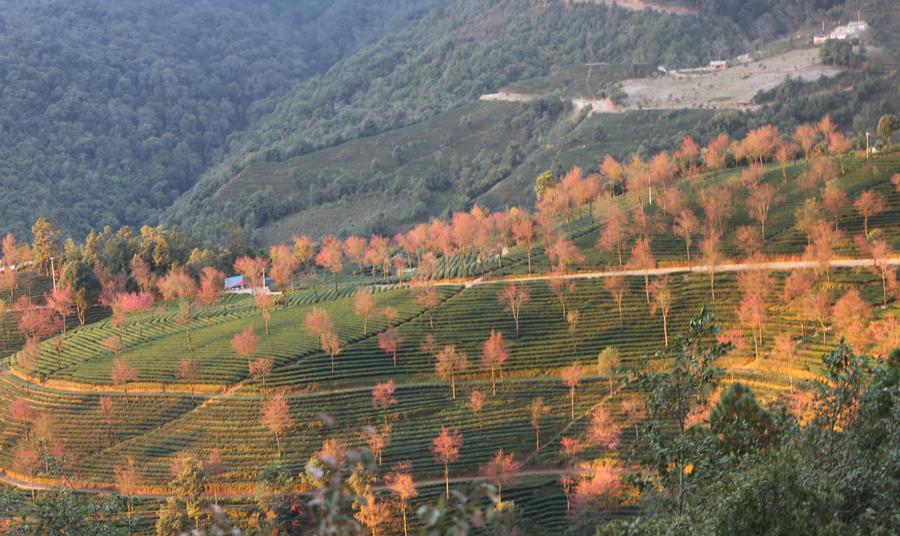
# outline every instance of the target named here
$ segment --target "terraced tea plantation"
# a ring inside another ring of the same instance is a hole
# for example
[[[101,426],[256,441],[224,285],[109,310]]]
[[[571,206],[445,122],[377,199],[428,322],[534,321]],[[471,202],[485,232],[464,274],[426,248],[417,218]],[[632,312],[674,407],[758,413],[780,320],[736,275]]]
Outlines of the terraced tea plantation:
[[[567,310],[580,312],[578,324],[570,330],[559,301],[543,280],[526,284],[532,299],[523,306],[518,338],[512,316],[496,299],[502,284],[440,287],[440,305],[433,311],[433,331],[429,316],[404,287],[375,292],[376,305],[397,310],[395,324],[402,335],[394,368],[391,355],[378,348],[378,336],[389,324],[383,315],[374,315],[363,334],[362,318],[353,314],[350,286],[317,296],[306,290],[288,294],[272,317],[269,336],[264,335],[262,320],[250,297],[230,297],[191,325],[193,353],[187,349],[183,326],[173,321],[174,311],[142,321],[143,340],[139,338],[136,317],[119,329],[104,321],[69,331],[59,364],[53,345],[46,343],[38,363],[48,385],[30,384],[8,372],[0,377],[0,413],[3,432],[0,462],[7,474],[16,475],[14,455],[17,442],[27,433],[25,423],[11,418],[9,408],[19,397],[27,399],[35,410],[52,416],[53,432],[71,451],[79,485],[104,488],[114,485],[114,469],[131,456],[138,462],[144,489],[161,493],[170,478],[170,461],[186,451],[205,458],[214,447],[222,450],[226,471],[221,480],[229,492],[250,492],[262,468],[276,460],[298,473],[327,438],[336,437],[351,445],[363,445],[359,433],[365,425],[378,425],[384,416],[372,406],[371,388],[380,381],[395,380],[397,404],[386,412],[392,428],[390,443],[384,450],[382,468],[409,459],[418,478],[440,484],[441,469],[428,450],[441,425],[461,430],[465,439],[459,460],[451,464],[451,476],[471,476],[499,447],[529,461],[526,470],[560,467],[559,436],[580,434],[586,419],[570,423],[569,391],[560,379],[558,370],[579,360],[588,373],[576,392],[576,415],[587,415],[595,404],[605,403],[623,426],[622,448],[634,448],[633,425],[619,409],[630,371],[640,366],[639,358],[659,350],[663,330],[661,315],[651,316],[643,293],[643,277],[631,277],[623,304],[624,316],[620,327],[618,309],[600,279],[577,280],[567,300]],[[752,384],[767,400],[788,392],[792,378],[795,383],[815,376],[820,354],[834,344],[834,335],[815,333],[807,320],[798,358],[789,363],[774,357],[754,358],[752,347],[725,358],[730,378]],[[715,302],[711,302],[707,276],[694,273],[673,279],[674,304],[668,318],[670,333],[678,333],[705,303],[710,305],[725,328],[736,325],[735,306],[739,296],[735,274],[719,274]],[[489,373],[481,367],[481,346],[493,328],[502,332],[508,341],[509,357],[496,396],[489,396],[479,417],[474,415],[467,399],[472,389],[491,393]],[[551,527],[564,521],[564,497],[546,474],[513,492],[542,513],[537,517]],[[303,329],[303,318],[314,306],[329,312],[345,345],[336,358],[336,371],[331,374],[328,355],[317,349],[315,339]],[[230,336],[248,327],[256,329],[260,340],[257,354],[274,357],[273,371],[264,388],[260,381],[248,379],[246,361],[229,347]],[[470,366],[457,377],[457,399],[452,401],[450,384],[435,375],[434,356],[421,348],[429,334],[439,346],[450,343],[468,354]],[[273,434],[259,423],[261,401],[272,392],[285,393],[296,426],[281,437],[284,452],[279,456]],[[121,332],[126,343],[121,357],[141,372],[138,381],[129,390],[108,384],[113,355],[98,345],[104,338]],[[830,292],[837,298],[848,288],[860,288],[873,303],[880,296],[880,281],[868,273],[840,270],[833,274]],[[199,364],[206,393],[193,398],[175,378],[179,360],[190,354]],[[770,349],[772,336],[783,332],[800,333],[800,322],[792,313],[776,304],[766,325],[763,346]],[[535,454],[535,434],[526,408],[539,395],[553,410],[542,420],[542,449]],[[620,350],[622,367],[612,379],[596,372],[597,353],[608,346]],[[101,410],[101,397],[112,400],[112,412]]]
[[[559,439],[584,435],[592,412],[602,404],[622,433],[611,452],[590,446],[582,455],[617,461],[646,447],[638,438],[639,415],[625,404],[643,396],[634,380],[636,371],[666,366],[657,355],[705,307],[713,312],[722,330],[743,341],[720,360],[725,385],[740,380],[767,403],[783,402],[820,374],[821,356],[838,344],[838,327],[831,317],[831,305],[855,289],[875,321],[900,314],[894,295],[882,306],[882,278],[869,267],[835,268],[819,284],[826,305],[818,317],[785,301],[783,289],[789,272],[770,272],[754,291],[765,301],[755,334],[738,310],[746,291],[743,270],[716,273],[713,299],[709,273],[680,271],[666,277],[670,294],[664,306],[644,288],[661,280],[660,276],[627,275],[620,305],[607,288],[609,270],[619,270],[617,256],[595,250],[601,224],[585,212],[562,226],[587,259],[562,278],[549,275],[549,259],[541,247],[536,248],[534,278],[515,283],[503,280],[524,274],[527,260],[521,248],[508,251],[501,269],[496,259],[484,263],[474,255],[440,260],[433,281],[414,285],[344,273],[338,285],[296,289],[279,296],[268,320],[250,295],[228,295],[212,306],[194,308],[188,318],[178,303],[159,303],[149,311],[120,319],[100,318],[42,342],[34,355],[24,351],[9,355],[9,369],[0,372],[0,467],[8,482],[59,483],[47,466],[23,463],[20,447],[38,434],[47,439],[43,447],[63,452],[73,487],[105,490],[123,487],[117,471],[132,459],[137,470],[130,489],[153,497],[167,494],[174,460],[187,452],[205,460],[218,449],[225,470],[216,477],[217,490],[236,505],[250,502],[261,473],[273,463],[299,475],[328,438],[366,449],[365,430],[389,424],[390,434],[379,455],[382,474],[400,462],[411,462],[420,493],[414,504],[432,502],[442,492],[444,468],[431,454],[432,440],[444,426],[460,431],[464,439],[458,458],[448,465],[453,487],[477,481],[480,467],[502,449],[524,462],[519,479],[505,489],[538,533],[557,531],[569,522],[559,479],[567,463]],[[900,195],[888,179],[900,166],[900,152],[873,160],[847,159],[847,174],[837,180],[851,200],[869,188],[884,196],[886,208],[869,219],[870,228],[894,247],[900,247]],[[808,164],[799,162],[788,168],[788,184],[769,215],[764,252],[771,258],[800,258],[808,240],[796,227],[795,212],[807,195],[793,185]],[[651,246],[660,266],[685,266],[684,244],[667,229],[657,229]],[[739,199],[723,238],[723,262],[741,262],[736,227],[750,222]],[[503,334],[507,356],[493,383],[484,348],[493,331]],[[498,294],[511,283],[528,293],[517,322]],[[862,234],[863,220],[849,205],[837,215],[839,227],[850,236]],[[274,428],[262,409],[279,396],[285,400],[288,425]],[[395,381],[394,402],[381,409],[373,400],[374,386]],[[29,293],[36,303],[49,289],[45,280],[28,280],[14,292]],[[563,379],[563,370],[578,362],[585,368],[573,393]],[[367,317],[357,312],[356,297],[362,288],[371,292],[375,303]],[[698,178],[707,185],[733,181],[738,171],[730,170]],[[773,350],[778,336],[790,335],[796,346],[792,356]],[[530,407],[539,396],[548,408],[539,418],[540,447]],[[601,366],[598,355],[611,347],[620,356],[612,371]],[[451,344],[458,358],[451,373],[439,355]],[[625,494],[614,515],[634,512],[633,495]],[[691,207],[701,213],[690,180],[683,183]],[[837,246],[838,256],[860,257],[850,242]],[[772,167],[763,180],[781,184],[781,169]],[[234,337],[250,332],[255,344],[236,345]],[[266,357],[271,368],[261,373],[250,364]],[[470,396],[476,391],[486,396],[482,407],[473,407]],[[318,316],[327,327],[316,333],[308,319]],[[399,532],[398,513],[392,511],[391,531]],[[434,294],[424,300],[420,284]]]

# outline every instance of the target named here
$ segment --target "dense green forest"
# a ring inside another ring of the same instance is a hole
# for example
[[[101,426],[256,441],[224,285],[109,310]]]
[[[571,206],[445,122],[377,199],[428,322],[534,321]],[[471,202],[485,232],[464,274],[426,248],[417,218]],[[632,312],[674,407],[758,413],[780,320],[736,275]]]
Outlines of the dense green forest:
[[[660,64],[688,67],[766,47],[773,39],[811,26],[811,19],[845,20],[850,7],[834,0],[771,0],[749,3],[726,0],[659,1],[694,8],[692,16],[630,11],[602,3],[522,0],[324,0],[244,2],[229,0],[181,3],[165,0],[151,6],[133,1],[92,0],[74,5],[54,0],[5,5],[0,11],[0,78],[4,86],[4,105],[0,111],[0,228],[24,236],[37,216],[48,216],[66,235],[83,236],[91,229],[164,222],[213,242],[223,241],[222,225],[235,224],[254,240],[263,243],[293,230],[343,222],[331,232],[385,232],[477,202],[499,207],[522,199],[506,195],[532,174],[598,159],[591,151],[623,156],[673,148],[686,133],[703,142],[723,131],[739,137],[758,124],[773,123],[785,130],[830,113],[844,130],[857,134],[897,105],[893,67],[858,65],[860,70],[818,83],[787,82],[755,99],[763,110],[641,113],[623,119],[591,117],[548,102],[485,112],[476,102],[480,95],[587,63],[608,64],[607,72],[595,74],[597,85],[615,91],[619,78],[644,75]],[[863,0],[859,7],[872,15],[874,41],[896,52],[890,0]]]
[[[844,0],[679,0],[675,3],[693,7],[705,13],[728,18],[741,26],[752,38],[760,40],[770,40],[792,31],[811,16],[818,10],[824,10],[843,3]]]
[[[305,78],[324,71],[336,61],[383,34],[403,27],[436,2],[432,0],[322,0],[245,2],[238,0],[213,0],[202,2],[111,0],[66,1],[40,0],[27,2],[4,2],[0,8],[0,82],[3,88],[0,121],[0,228],[24,235],[37,216],[48,216],[66,232],[82,236],[91,228],[155,222],[160,212],[192,185],[198,176],[228,150],[229,138],[272,110],[278,99]]]

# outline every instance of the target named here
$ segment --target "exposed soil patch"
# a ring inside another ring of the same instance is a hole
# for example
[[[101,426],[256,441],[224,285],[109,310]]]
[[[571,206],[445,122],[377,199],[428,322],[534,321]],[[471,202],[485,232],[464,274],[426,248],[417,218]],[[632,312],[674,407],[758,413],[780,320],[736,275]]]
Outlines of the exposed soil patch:
[[[822,77],[833,76],[841,72],[841,68],[820,64],[818,57],[818,49],[801,49],[760,60],[734,65],[718,71],[698,73],[669,73],[647,78],[625,80],[621,85],[628,96],[625,100],[624,107],[630,109],[735,108],[740,109],[752,108],[751,100],[758,92],[774,88],[789,77],[812,81]]]

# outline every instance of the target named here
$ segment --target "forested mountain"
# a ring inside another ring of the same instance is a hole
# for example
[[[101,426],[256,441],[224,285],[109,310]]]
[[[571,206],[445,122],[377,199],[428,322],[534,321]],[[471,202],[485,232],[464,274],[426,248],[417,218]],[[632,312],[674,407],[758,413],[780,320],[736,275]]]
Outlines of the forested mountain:
[[[652,4],[679,4],[688,14],[630,10],[605,3],[547,0],[265,0],[258,2],[228,0],[136,2],[42,0],[0,4],[0,82],[4,91],[0,119],[0,231],[11,230],[24,237],[37,216],[47,216],[66,234],[81,235],[104,226],[170,223],[207,241],[220,240],[222,225],[234,223],[257,243],[318,224],[335,233],[387,231],[476,202],[500,207],[523,199],[507,195],[535,173],[577,163],[571,152],[607,151],[618,156],[671,148],[686,133],[702,141],[724,130],[737,135],[766,120],[783,127],[831,112],[844,127],[857,123],[862,100],[891,90],[879,71],[847,75],[836,83],[851,86],[853,98],[842,101],[838,91],[788,83],[762,98],[788,94],[764,114],[707,111],[642,113],[622,118],[597,118],[549,101],[487,108],[476,102],[481,95],[574,66],[607,64],[609,71],[593,73],[604,92],[623,78],[653,72],[657,65],[693,67],[714,59],[731,58],[799,28],[813,13],[846,19],[837,0],[769,0],[748,3],[731,0],[658,0]]]
[[[603,5],[523,0],[454,0],[433,10],[428,16],[401,32],[387,36],[338,63],[329,72],[302,85],[265,118],[244,135],[224,164],[210,171],[197,186],[169,211],[166,220],[202,234],[231,218],[250,229],[263,223],[284,202],[280,191],[266,203],[238,203],[227,209],[217,201],[214,194],[253,160],[280,161],[357,138],[371,136],[430,118],[515,81],[548,74],[553,67],[588,62],[695,65],[742,51],[746,45],[745,34],[731,21],[723,17],[681,16],[651,12],[635,12]],[[319,180],[297,186],[298,196],[315,197],[308,190],[327,190],[333,181],[326,175]]]
[[[738,24],[751,36],[756,39],[768,40],[792,31],[818,10],[845,3],[844,0],[685,0],[677,0],[678,4],[695,8],[707,14],[726,17]]]
[[[308,76],[325,71],[336,61],[379,36],[403,27],[437,0],[269,0],[141,1],[133,0],[36,1],[0,3],[0,141],[0,229],[25,234],[37,216],[47,216],[65,231],[77,235],[107,225],[152,223],[207,168],[227,152],[229,138],[272,110],[277,100]]]

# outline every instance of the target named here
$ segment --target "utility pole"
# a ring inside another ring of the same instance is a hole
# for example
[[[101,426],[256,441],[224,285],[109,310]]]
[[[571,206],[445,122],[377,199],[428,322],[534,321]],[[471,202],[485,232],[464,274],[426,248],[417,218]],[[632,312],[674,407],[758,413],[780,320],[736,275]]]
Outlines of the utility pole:
[[[868,130],[866,133],[866,159],[868,159],[870,154],[869,143],[870,133]]]

